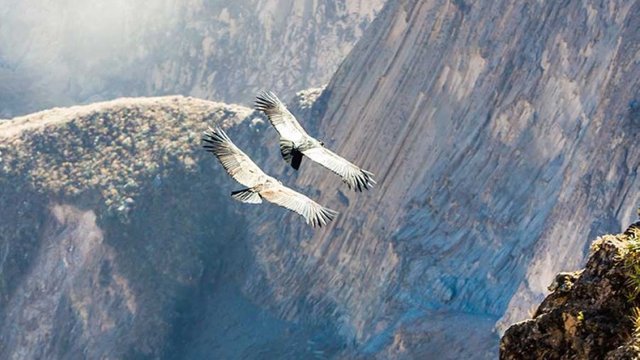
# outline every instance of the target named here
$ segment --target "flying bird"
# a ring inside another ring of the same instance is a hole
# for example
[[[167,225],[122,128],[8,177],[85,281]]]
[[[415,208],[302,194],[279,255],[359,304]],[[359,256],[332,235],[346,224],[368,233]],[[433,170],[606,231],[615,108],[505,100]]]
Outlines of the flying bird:
[[[248,188],[232,192],[231,196],[235,199],[245,203],[256,204],[262,203],[262,199],[293,211],[304,217],[307,223],[314,227],[324,225],[335,218],[337,212],[320,205],[306,196],[282,185],[280,181],[266,174],[243,152],[233,143],[225,132],[220,127],[210,128],[203,134],[204,148],[215,155],[228,174],[238,182]]]
[[[324,147],[324,143],[310,136],[301,126],[297,120],[275,94],[269,91],[262,91],[257,97],[255,105],[256,109],[264,112],[280,136],[280,149],[282,156],[294,169],[298,170],[302,160],[303,155],[340,176],[350,189],[358,191],[372,187],[375,182],[372,173],[360,168]]]

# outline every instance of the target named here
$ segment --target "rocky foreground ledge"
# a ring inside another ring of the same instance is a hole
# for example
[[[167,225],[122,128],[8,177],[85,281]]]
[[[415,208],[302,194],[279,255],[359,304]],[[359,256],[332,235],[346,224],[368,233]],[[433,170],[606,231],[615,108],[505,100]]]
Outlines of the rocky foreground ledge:
[[[596,240],[591,247],[591,252],[585,269],[570,273],[559,273],[550,288],[551,292],[534,313],[533,318],[513,325],[508,329],[501,340],[500,351],[500,359],[640,359],[640,221],[630,227],[625,233],[617,235],[606,235]]]

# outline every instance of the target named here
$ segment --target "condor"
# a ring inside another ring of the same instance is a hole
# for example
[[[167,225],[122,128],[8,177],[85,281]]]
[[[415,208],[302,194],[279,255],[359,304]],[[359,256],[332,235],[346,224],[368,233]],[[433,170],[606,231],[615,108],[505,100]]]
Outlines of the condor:
[[[262,91],[257,97],[255,105],[256,109],[264,112],[273,126],[280,135],[280,147],[282,158],[298,171],[303,155],[340,176],[350,189],[358,191],[371,188],[375,182],[372,173],[362,169],[324,147],[324,143],[310,136],[301,126],[297,120],[275,94],[269,91]]]
[[[248,188],[232,192],[231,196],[235,199],[244,203],[259,204],[264,199],[270,202],[295,212],[302,216],[313,227],[326,225],[329,221],[333,220],[338,213],[320,205],[306,196],[282,185],[280,181],[266,174],[243,152],[233,143],[228,136],[219,126],[214,129],[210,128],[203,135],[204,148],[215,155],[228,174],[234,179]]]

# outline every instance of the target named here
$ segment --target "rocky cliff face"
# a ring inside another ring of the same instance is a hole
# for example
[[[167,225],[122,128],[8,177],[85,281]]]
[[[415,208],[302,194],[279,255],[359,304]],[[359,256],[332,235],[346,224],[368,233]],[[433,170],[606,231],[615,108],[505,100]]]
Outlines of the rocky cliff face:
[[[3,205],[0,227],[0,358],[116,358],[142,356],[154,357],[171,352],[175,346],[171,341],[172,335],[183,331],[185,308],[197,302],[202,288],[211,288],[234,277],[222,275],[227,251],[241,251],[242,242],[227,246],[226,240],[243,232],[240,219],[227,226],[229,204],[213,181],[205,181],[205,173],[198,149],[200,132],[211,122],[233,123],[244,117],[248,109],[186,98],[164,98],[91,105],[87,107],[51,110],[0,124],[0,195]],[[203,181],[175,181],[200,174]]]
[[[0,10],[0,74],[0,117],[9,117],[54,106],[92,102],[122,96],[160,95],[177,93],[222,101],[250,103],[258,88],[272,88],[289,96],[299,89],[325,84],[382,5],[384,0],[294,1],[284,0],[202,1],[98,1],[72,4],[66,1],[51,1],[46,3],[31,1],[12,1]]]
[[[312,233],[299,226],[284,228],[265,216],[258,217],[257,234],[266,250],[278,255],[262,265],[268,270],[254,281],[266,281],[279,289],[276,298],[281,315],[294,319],[310,313],[336,320],[342,335],[354,339],[360,351],[402,357],[423,347],[446,358],[462,358],[460,351],[473,351],[474,358],[493,357],[497,351],[497,336],[509,323],[526,318],[531,305],[541,300],[555,273],[568,267],[578,268],[587,252],[589,236],[616,231],[630,223],[639,197],[637,130],[638,68],[640,6],[639,2],[526,3],[494,2],[490,5],[458,1],[390,1],[337,72],[324,93],[322,116],[310,124],[332,149],[377,174],[378,188],[366,194],[350,194],[334,176],[307,162],[294,180],[297,187],[316,189],[320,202],[335,204],[342,215],[329,229]],[[441,326],[441,318],[460,320],[450,325]],[[440,342],[435,339],[448,336],[453,340]]]
[[[623,234],[615,236],[608,235],[598,239],[591,245],[591,252],[585,269],[571,273],[559,273],[549,290],[553,292],[544,300],[531,319],[515,324],[508,329],[501,341],[500,352],[500,359],[636,359],[640,357],[640,311],[638,297],[640,293],[640,223],[636,223]]]

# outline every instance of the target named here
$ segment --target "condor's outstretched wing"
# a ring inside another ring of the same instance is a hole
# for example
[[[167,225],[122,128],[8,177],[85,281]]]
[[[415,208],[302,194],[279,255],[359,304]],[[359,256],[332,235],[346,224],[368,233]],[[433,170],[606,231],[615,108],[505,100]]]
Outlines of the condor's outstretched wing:
[[[265,174],[248,156],[233,144],[225,132],[220,127],[210,128],[203,134],[204,148],[216,156],[229,175],[248,188],[232,192],[232,197],[243,202],[257,204],[263,199],[293,211],[304,217],[307,223],[315,227],[324,225],[336,217],[337,212],[324,207],[315,202],[304,195],[284,186],[274,179]]]
[[[210,127],[204,134],[202,139],[205,143],[204,148],[215,155],[228,174],[241,184],[251,188],[261,183],[267,176],[252,160],[233,143],[225,132],[218,126],[215,129]]]
[[[295,142],[299,142],[304,138],[309,136],[296,119],[289,111],[286,107],[278,98],[275,94],[269,91],[262,91],[257,97],[255,104],[255,108],[264,112],[267,116],[269,120],[279,134],[281,138]]]
[[[282,185],[274,185],[260,191],[260,195],[263,199],[295,212],[299,214],[305,218],[306,222],[314,227],[326,225],[329,221],[333,220],[338,213],[335,211],[324,207],[320,205],[306,196]]]
[[[320,146],[316,146],[301,152],[310,159],[330,170],[336,174],[342,177],[343,182],[347,184],[349,188],[358,191],[371,188],[376,183],[373,179],[374,174],[362,169],[327,149]]]

